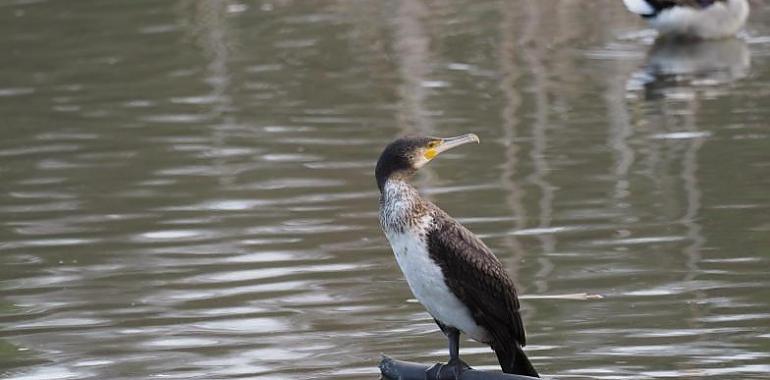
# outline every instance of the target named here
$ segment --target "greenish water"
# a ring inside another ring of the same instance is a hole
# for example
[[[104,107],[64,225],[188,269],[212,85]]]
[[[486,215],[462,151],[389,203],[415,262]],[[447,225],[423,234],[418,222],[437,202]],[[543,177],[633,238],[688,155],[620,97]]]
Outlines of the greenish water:
[[[654,45],[642,22],[625,11],[620,1],[289,1],[8,1],[0,2],[0,375],[10,379],[375,379],[379,354],[428,363],[446,360],[445,340],[419,304],[414,303],[376,221],[377,196],[372,167],[382,147],[399,134],[420,133],[447,136],[474,131],[483,142],[440,157],[416,181],[424,193],[482,237],[504,262],[519,286],[531,360],[542,373],[554,379],[726,378],[765,379],[770,371],[770,52],[770,8],[757,4],[743,38],[681,48]],[[463,358],[477,368],[498,368],[488,347],[463,341]],[[580,300],[549,297],[577,293],[601,294],[603,299]]]

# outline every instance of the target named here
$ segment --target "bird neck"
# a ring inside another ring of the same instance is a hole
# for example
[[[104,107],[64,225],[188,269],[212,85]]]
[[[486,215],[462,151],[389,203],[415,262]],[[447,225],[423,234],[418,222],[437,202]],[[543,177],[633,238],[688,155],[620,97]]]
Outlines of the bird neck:
[[[422,200],[417,190],[408,182],[404,178],[392,177],[386,180],[382,187],[380,199],[380,220],[384,229],[389,230],[403,231],[403,229],[417,222],[428,210],[426,202]]]
[[[395,159],[389,156],[384,155],[380,157],[377,163],[375,171],[375,176],[379,190],[383,195],[385,184],[389,181],[399,181],[406,182],[415,175],[416,171],[417,170],[403,160]]]
[[[388,183],[395,184],[399,185],[399,187],[404,185],[413,188],[410,183],[411,178],[416,174],[416,170],[412,169],[402,169],[400,170],[393,171],[386,173],[381,173],[377,172],[376,177],[377,181],[381,194],[384,194],[385,186]]]
[[[408,177],[396,175],[395,176],[391,176],[385,180],[381,187],[381,199],[385,201],[394,201],[411,203],[420,200],[420,195],[416,188],[408,181]]]

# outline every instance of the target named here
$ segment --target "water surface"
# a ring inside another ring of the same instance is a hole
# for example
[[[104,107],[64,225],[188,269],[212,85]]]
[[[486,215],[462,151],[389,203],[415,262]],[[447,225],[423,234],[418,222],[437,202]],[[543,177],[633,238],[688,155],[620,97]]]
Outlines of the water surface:
[[[555,379],[725,378],[762,379],[770,372],[770,131],[770,10],[758,5],[742,38],[680,49],[654,43],[650,32],[617,1],[314,1],[7,1],[0,3],[0,116],[0,377],[11,379],[376,379],[379,354],[428,363],[446,359],[445,339],[409,292],[376,221],[377,192],[372,173],[380,149],[395,137],[408,132],[449,136],[474,131],[483,143],[443,155],[415,180],[422,192],[482,237],[506,265],[520,289],[530,357],[541,373]],[[486,346],[463,341],[463,358],[478,368],[497,369],[494,356]],[[552,297],[577,293],[599,294],[605,298],[585,300]]]

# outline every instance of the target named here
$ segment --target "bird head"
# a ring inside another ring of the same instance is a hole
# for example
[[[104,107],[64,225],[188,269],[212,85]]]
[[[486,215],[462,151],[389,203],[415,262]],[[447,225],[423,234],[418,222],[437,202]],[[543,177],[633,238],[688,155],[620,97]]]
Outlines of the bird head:
[[[443,138],[420,136],[408,136],[399,138],[388,145],[381,154],[376,166],[375,175],[381,192],[386,180],[395,176],[409,177],[441,153],[458,146],[473,142],[479,143],[479,138],[474,134],[470,133],[455,137]]]

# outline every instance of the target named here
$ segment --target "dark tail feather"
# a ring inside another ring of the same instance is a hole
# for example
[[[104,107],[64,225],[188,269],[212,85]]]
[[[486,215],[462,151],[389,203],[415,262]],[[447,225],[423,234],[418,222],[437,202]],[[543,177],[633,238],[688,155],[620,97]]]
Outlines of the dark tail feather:
[[[493,347],[499,362],[504,373],[521,375],[533,377],[539,377],[537,372],[519,344],[515,343],[514,342],[513,347],[508,347],[500,349]]]

